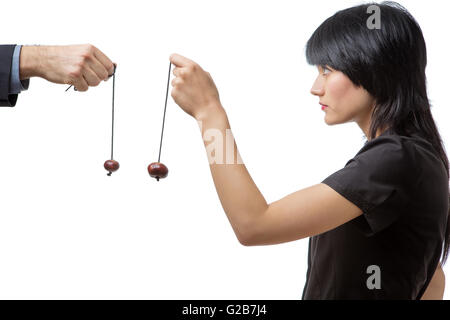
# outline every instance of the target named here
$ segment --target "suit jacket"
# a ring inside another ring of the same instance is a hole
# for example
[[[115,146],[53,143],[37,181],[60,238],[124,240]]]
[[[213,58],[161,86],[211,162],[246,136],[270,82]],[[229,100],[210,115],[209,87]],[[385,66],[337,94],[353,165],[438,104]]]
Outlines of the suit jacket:
[[[11,107],[15,106],[17,100],[18,94],[9,94],[10,90],[10,86],[11,72],[12,61],[15,45],[0,45],[0,106],[7,106]]]

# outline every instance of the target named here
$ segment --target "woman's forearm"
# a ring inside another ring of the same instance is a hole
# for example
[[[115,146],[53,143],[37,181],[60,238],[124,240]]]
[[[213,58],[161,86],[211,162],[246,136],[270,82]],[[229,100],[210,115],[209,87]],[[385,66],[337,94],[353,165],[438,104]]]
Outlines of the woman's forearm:
[[[248,245],[251,241],[256,219],[261,216],[268,206],[266,201],[252,179],[240,157],[238,149],[231,130],[227,115],[222,106],[219,104],[207,109],[210,111],[196,118],[200,128],[207,155],[214,184],[224,210],[228,218],[239,241],[244,245]]]
[[[239,241],[245,245],[251,245],[256,233],[262,234],[258,229],[260,218],[268,207],[267,203],[250,176],[245,166],[242,162],[230,128],[227,115],[220,102],[219,94],[211,75],[193,61],[178,54],[171,54],[170,60],[175,66],[172,73],[176,76],[172,81],[173,90],[171,94],[177,104],[188,114],[192,116],[198,121],[206,151],[214,184],[224,210]]]

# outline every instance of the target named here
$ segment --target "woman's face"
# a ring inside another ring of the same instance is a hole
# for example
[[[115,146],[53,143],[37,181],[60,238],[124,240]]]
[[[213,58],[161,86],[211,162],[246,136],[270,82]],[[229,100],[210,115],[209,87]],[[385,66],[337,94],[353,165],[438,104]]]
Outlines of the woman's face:
[[[319,74],[314,83],[311,89],[311,93],[319,97],[321,105],[327,106],[323,111],[325,114],[325,121],[328,125],[332,125],[350,122],[357,122],[360,127],[365,133],[369,126],[370,120],[370,116],[375,100],[364,88],[355,86],[351,80],[343,73],[328,66],[318,66]]]

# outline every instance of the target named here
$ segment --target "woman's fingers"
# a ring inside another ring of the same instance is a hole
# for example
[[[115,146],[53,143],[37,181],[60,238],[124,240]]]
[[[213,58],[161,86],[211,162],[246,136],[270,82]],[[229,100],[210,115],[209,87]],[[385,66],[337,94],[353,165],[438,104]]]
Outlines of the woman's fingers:
[[[182,80],[179,78],[174,78],[171,82],[172,86],[174,87],[182,83]]]
[[[171,63],[178,67],[186,67],[191,65],[195,65],[195,62],[181,55],[175,53],[171,55],[170,58]]]
[[[177,76],[181,76],[181,68],[177,67],[175,67],[172,72],[173,74],[173,75]]]

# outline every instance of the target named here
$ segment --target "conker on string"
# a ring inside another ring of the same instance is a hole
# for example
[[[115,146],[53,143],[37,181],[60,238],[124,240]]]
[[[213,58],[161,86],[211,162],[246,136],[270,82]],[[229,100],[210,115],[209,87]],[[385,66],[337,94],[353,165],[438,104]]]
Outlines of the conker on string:
[[[155,163],[151,163],[148,167],[148,171],[151,177],[156,178],[158,182],[160,178],[164,178],[167,177],[168,173],[168,168],[163,164],[159,162],[153,162]]]
[[[151,177],[155,178],[158,182],[160,178],[164,178],[167,177],[168,173],[168,168],[162,163],[160,162],[162,144],[163,138],[164,126],[167,104],[168,96],[170,79],[171,71],[171,62],[169,62],[169,68],[167,84],[166,95],[163,118],[161,134],[160,147],[159,151],[158,162],[154,162],[149,165],[148,167],[148,171]]]
[[[108,176],[111,176],[112,172],[114,172],[118,170],[119,168],[119,163],[117,161],[113,160],[108,160],[104,162],[104,167],[108,172],[109,170]]]

